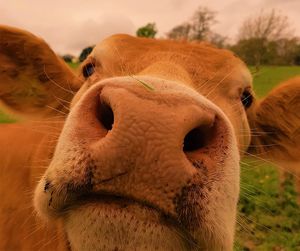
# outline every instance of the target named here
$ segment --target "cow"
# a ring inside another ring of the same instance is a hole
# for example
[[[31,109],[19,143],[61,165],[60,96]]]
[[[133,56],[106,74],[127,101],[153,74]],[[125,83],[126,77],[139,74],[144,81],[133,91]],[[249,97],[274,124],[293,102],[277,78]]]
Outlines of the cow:
[[[284,164],[299,163],[300,155],[299,107],[300,91],[299,81],[289,82],[275,89],[265,99],[257,100],[252,87],[252,77],[246,65],[230,51],[216,48],[206,43],[139,38],[123,34],[113,35],[100,42],[80,67],[79,73],[75,74],[52,50],[43,40],[26,31],[11,27],[0,26],[0,97],[2,109],[20,117],[17,123],[1,125],[0,136],[0,199],[0,250],[14,251],[33,250],[85,251],[96,250],[233,250],[236,217],[239,194],[240,158],[247,153]]]

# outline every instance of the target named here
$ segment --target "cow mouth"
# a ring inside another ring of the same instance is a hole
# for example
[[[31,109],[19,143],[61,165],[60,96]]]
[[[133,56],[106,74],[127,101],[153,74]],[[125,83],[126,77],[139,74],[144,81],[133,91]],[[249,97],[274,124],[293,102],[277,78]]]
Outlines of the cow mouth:
[[[165,223],[174,225],[178,228],[182,228],[183,231],[186,231],[174,215],[164,211],[164,210],[146,201],[137,200],[132,198],[116,195],[108,193],[90,193],[88,194],[82,194],[75,200],[63,209],[64,212],[70,212],[75,209],[83,208],[87,205],[92,204],[96,207],[99,206],[104,205],[108,207],[110,206],[113,208],[124,209],[132,206],[136,206],[143,210],[150,211],[158,215],[161,221]]]
[[[119,208],[125,208],[130,206],[131,205],[138,205],[141,207],[156,211],[163,217],[167,219],[171,219],[176,220],[172,217],[166,213],[161,209],[145,201],[142,201],[131,198],[113,194],[107,193],[86,193],[88,194],[83,194],[77,197],[70,205],[66,206],[65,210],[69,211],[75,209],[73,208],[83,207],[88,204],[104,204],[108,205],[112,204],[114,205],[118,205]]]
[[[142,225],[146,225],[153,228],[158,227],[159,229],[164,228],[171,232],[176,233],[177,237],[175,238],[181,238],[188,250],[193,250],[199,246],[197,242],[189,231],[181,225],[177,218],[163,211],[163,210],[145,201],[139,201],[134,199],[116,195],[108,194],[100,194],[85,194],[80,196],[71,204],[65,208],[66,215],[65,217],[65,227],[70,245],[72,251],[72,232],[73,230],[69,227],[71,222],[75,219],[78,220],[78,216],[82,218],[82,222],[86,221],[85,217],[88,217],[90,222],[97,222],[98,218],[103,218],[104,221],[109,222],[115,219],[116,215],[120,214],[127,223],[128,218],[135,222],[141,222]],[[99,230],[101,226],[94,228],[90,228]],[[125,247],[124,250],[128,250]],[[117,228],[115,231],[118,232]]]

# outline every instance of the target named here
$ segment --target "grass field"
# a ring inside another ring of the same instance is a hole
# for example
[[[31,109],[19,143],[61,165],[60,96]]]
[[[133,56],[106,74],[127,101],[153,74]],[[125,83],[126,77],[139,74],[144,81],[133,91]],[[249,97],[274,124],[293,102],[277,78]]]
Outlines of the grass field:
[[[279,83],[292,77],[298,75],[300,76],[300,67],[298,66],[263,66],[257,73],[255,68],[250,68],[251,72],[253,73],[254,81],[254,88],[255,92],[257,95],[257,97],[262,97],[266,95],[271,89]]]
[[[300,250],[300,209],[295,200],[295,193],[292,182],[293,176],[286,183],[286,189],[281,199],[279,199],[278,186],[279,188],[277,169],[270,163],[255,159],[243,159],[241,166],[241,189],[235,251],[250,250],[262,250],[285,251]],[[280,82],[296,75],[300,75],[300,67],[289,66],[269,67],[262,67],[259,72],[254,74],[254,88],[258,97],[263,97],[275,86]],[[254,73],[254,68],[250,70]]]
[[[281,200],[279,200],[278,187],[278,178],[276,170],[271,164],[255,159],[243,159],[241,166],[241,191],[237,229],[235,248],[236,251],[259,250],[287,251],[294,250],[300,250],[300,209],[297,205],[295,199],[295,192],[292,185],[292,176],[286,185],[287,188]],[[300,67],[271,67],[262,67],[259,72],[254,73],[254,88],[258,97],[263,97],[275,86],[280,82],[296,75],[300,75]],[[0,113],[0,122],[12,122],[14,120],[5,115]],[[256,70],[251,68],[252,73]]]
[[[295,196],[295,192],[292,183],[292,176],[286,183],[286,190],[283,195],[283,198],[279,199],[278,186],[278,176],[276,170],[271,164],[258,161],[254,159],[244,159],[241,165],[241,189],[238,220],[236,241],[235,250],[272,250],[277,251],[286,250],[300,250],[300,209],[296,203]]]

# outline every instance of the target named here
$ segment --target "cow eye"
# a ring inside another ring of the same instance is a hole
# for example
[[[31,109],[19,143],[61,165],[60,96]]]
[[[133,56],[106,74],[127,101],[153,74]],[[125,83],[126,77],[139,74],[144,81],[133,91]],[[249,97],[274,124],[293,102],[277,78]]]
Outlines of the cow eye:
[[[241,101],[243,105],[245,108],[246,109],[250,107],[253,101],[253,97],[251,93],[247,90],[246,90],[242,93],[241,97]]]
[[[84,78],[88,78],[89,77],[95,72],[95,65],[93,63],[89,63],[84,66],[82,71],[83,73]]]

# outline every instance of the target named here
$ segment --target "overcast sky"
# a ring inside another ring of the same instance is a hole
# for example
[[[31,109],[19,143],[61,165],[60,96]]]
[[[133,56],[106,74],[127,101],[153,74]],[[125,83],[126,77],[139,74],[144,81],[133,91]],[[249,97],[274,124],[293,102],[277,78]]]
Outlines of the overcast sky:
[[[221,34],[232,38],[236,37],[238,29],[242,21],[247,17],[263,10],[270,10],[274,8],[280,11],[282,14],[287,15],[296,35],[300,37],[300,0],[183,0],[70,0],[0,0],[0,23],[27,29],[33,33],[44,38],[56,52],[61,54],[70,53],[78,55],[83,48],[89,45],[95,44],[110,34],[119,33],[123,33],[134,34],[137,28],[149,22],[156,22],[159,32],[158,36],[162,36],[173,27],[187,20],[200,5],[205,6],[217,12],[217,17],[218,23],[213,27],[215,31]]]

